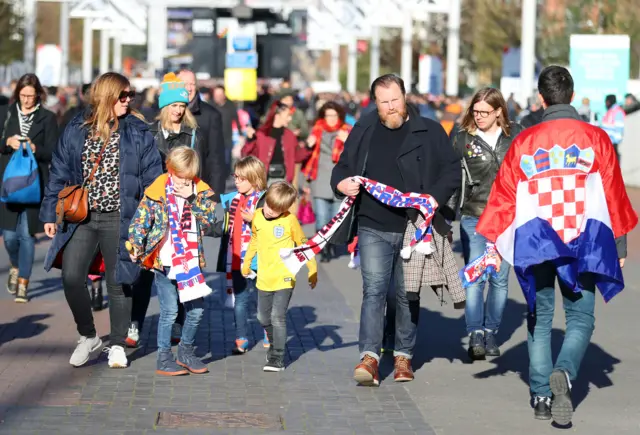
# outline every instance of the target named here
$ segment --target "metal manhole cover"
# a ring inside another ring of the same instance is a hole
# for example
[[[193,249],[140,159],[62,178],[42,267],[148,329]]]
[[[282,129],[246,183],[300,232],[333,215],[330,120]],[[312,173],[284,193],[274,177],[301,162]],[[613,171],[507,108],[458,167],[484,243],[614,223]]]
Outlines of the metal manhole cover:
[[[282,419],[279,415],[233,412],[194,412],[190,413],[170,412],[159,412],[156,421],[156,426],[161,427],[198,428],[248,428],[275,429],[284,430]]]

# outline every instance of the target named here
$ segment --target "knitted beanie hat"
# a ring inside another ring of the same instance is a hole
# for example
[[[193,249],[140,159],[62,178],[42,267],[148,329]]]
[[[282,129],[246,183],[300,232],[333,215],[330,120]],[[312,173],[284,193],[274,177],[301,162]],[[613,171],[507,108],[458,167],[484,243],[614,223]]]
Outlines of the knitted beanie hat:
[[[180,80],[173,72],[164,75],[159,96],[159,108],[161,109],[166,106],[178,102],[188,104],[189,102],[189,94],[185,87],[185,83]]]

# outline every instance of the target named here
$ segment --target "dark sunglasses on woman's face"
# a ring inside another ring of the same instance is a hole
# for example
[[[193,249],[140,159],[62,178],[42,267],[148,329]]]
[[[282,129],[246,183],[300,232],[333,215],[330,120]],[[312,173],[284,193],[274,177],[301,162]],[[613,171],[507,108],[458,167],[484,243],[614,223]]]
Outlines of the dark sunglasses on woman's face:
[[[121,103],[125,103],[127,99],[127,97],[132,100],[133,99],[135,98],[136,94],[136,92],[132,90],[128,92],[124,91],[121,92],[118,98]]]

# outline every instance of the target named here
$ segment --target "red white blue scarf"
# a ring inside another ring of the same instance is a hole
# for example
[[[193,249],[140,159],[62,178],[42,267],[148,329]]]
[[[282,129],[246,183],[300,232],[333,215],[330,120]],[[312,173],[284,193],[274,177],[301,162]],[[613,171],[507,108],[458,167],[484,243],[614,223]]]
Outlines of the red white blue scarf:
[[[497,267],[499,256],[494,243],[487,243],[485,253],[465,266],[460,272],[460,277],[464,288],[468,287],[472,284],[478,281],[483,282],[491,276],[497,276]]]
[[[237,209],[238,205],[243,194],[239,193],[230,201],[229,212],[229,221],[228,230],[229,238],[227,250],[226,265],[226,279],[227,283],[226,294],[224,305],[228,308],[233,308],[235,301],[233,286],[232,272],[233,254],[233,234]],[[240,239],[241,243],[240,252],[240,264],[242,264],[251,239],[251,223],[245,222],[243,218],[241,224],[242,226]],[[259,191],[249,195],[247,199],[246,210],[250,213],[254,213],[256,209],[263,192]]]
[[[179,298],[181,303],[204,297],[212,293],[212,289],[207,285],[199,265],[198,234],[197,224],[192,214],[189,202],[185,201],[181,216],[174,192],[173,178],[169,175],[165,186],[170,234],[173,249],[171,266],[167,278],[177,281]]]
[[[392,187],[364,177],[354,177],[354,180],[358,181],[370,195],[382,203],[392,207],[417,209],[424,217],[425,221],[418,228],[409,246],[402,249],[401,256],[406,259],[410,258],[414,250],[426,255],[432,253],[433,249],[431,244],[432,236],[431,222],[438,206],[436,200],[428,194],[412,193],[404,193]],[[355,196],[345,198],[340,207],[338,214],[331,219],[323,228],[306,243],[292,249],[281,249],[280,255],[290,272],[296,274],[306,262],[317,255],[325,246],[346,218],[355,201]]]

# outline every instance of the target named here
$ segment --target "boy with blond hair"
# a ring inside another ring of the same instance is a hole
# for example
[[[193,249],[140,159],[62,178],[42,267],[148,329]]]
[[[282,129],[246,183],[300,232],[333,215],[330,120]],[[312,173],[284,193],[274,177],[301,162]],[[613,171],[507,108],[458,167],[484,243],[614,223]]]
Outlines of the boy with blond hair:
[[[251,272],[251,262],[258,251],[258,270],[256,286],[258,290],[258,319],[266,331],[270,344],[266,364],[263,369],[266,373],[284,371],[284,353],[287,336],[286,325],[286,314],[295,284],[296,277],[287,269],[280,256],[280,250],[292,248],[307,242],[297,218],[288,211],[297,198],[297,191],[291,184],[281,181],[272,184],[266,192],[264,207],[258,209],[253,217],[251,241],[242,265],[242,276],[249,276]],[[307,263],[309,276],[309,285],[314,289],[317,283],[317,265],[314,258]]]

